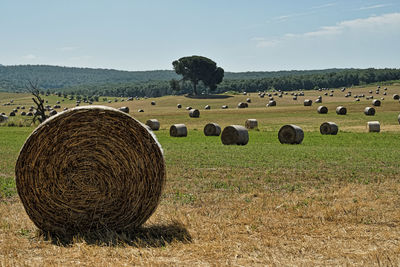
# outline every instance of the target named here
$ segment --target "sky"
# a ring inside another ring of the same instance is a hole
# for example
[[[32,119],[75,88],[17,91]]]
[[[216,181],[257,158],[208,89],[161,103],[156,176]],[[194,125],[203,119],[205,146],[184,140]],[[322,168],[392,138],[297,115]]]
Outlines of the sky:
[[[145,1],[123,0],[0,0],[0,64],[7,65],[35,64],[112,69],[135,71],[172,69],[172,61],[185,56],[198,55],[210,58],[227,71],[236,72],[255,71],[303,70],[333,68],[400,68],[400,0],[394,0],[278,0],[149,0]]]

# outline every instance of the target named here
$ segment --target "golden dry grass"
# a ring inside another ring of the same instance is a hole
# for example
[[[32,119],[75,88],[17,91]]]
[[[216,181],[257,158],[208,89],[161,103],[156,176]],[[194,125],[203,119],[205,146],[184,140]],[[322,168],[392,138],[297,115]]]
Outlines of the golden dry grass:
[[[149,106],[152,99],[110,104],[115,107],[129,106],[134,116],[143,122],[151,118],[158,118],[162,130],[156,133],[164,147],[167,167],[167,183],[160,206],[142,229],[131,235],[110,233],[101,238],[81,237],[59,243],[40,234],[26,214],[18,197],[0,198],[0,266],[129,266],[133,265],[158,266],[336,266],[340,265],[363,266],[400,266],[400,168],[396,142],[400,129],[397,119],[400,109],[400,102],[389,99],[393,92],[400,92],[400,86],[389,86],[389,92],[382,106],[377,108],[377,115],[369,118],[362,114],[364,107],[371,104],[367,99],[355,104],[353,98],[336,97],[323,97],[324,103],[330,109],[327,115],[316,114],[317,103],[311,107],[303,107],[301,97],[294,106],[291,99],[278,99],[278,107],[266,108],[267,99],[261,99],[252,94],[252,103],[248,109],[236,109],[236,104],[247,98],[241,95],[226,99],[196,100],[170,96],[156,99],[157,106]],[[244,147],[221,147],[216,137],[207,143],[200,138],[203,125],[209,122],[217,122],[223,127],[230,124],[243,124],[248,117],[258,119],[260,130],[251,132],[249,144]],[[283,123],[294,123],[302,126],[307,134],[301,146],[285,146],[278,144],[275,134]],[[319,125],[325,121],[335,121],[339,126],[340,133],[336,139],[321,137],[317,134]],[[186,123],[190,135],[184,139],[170,139],[167,132],[172,123]],[[382,122],[382,135],[369,135],[365,133],[367,120],[378,120]],[[176,109],[176,103],[201,109],[200,119],[189,118],[186,111]],[[333,113],[338,104],[345,104],[349,115],[339,116]],[[364,92],[374,87],[352,89],[353,94]],[[336,140],[326,144],[329,156],[320,151],[327,140]],[[5,160],[9,165],[14,159],[15,150],[10,150],[10,159]],[[320,92],[304,92],[313,100]],[[234,109],[220,110],[222,104],[227,104]],[[212,110],[204,111],[202,107],[208,103]],[[11,169],[7,168],[3,174],[9,177]],[[135,112],[140,108],[145,109],[144,113]]]

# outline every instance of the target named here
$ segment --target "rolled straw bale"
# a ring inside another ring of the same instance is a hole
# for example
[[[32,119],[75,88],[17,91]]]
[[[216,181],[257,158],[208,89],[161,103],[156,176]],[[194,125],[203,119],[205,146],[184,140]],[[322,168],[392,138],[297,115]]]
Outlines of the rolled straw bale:
[[[293,96],[293,100],[297,100],[297,96]]]
[[[399,100],[400,98],[398,94],[393,94],[393,99],[395,100]]]
[[[238,108],[247,108],[248,106],[249,105],[245,102],[241,102],[239,103],[238,104]]]
[[[139,109],[139,110],[137,111],[141,113],[145,111],[143,109]]]
[[[312,100],[308,99],[305,99],[304,102],[304,106],[311,106],[312,104]]]
[[[368,116],[372,116],[375,115],[375,111],[376,112],[374,108],[372,107],[366,107],[364,110],[364,114]]]
[[[25,115],[28,116],[33,116],[33,113],[31,112],[29,112]]]
[[[222,109],[228,109],[228,106],[226,105],[221,106]]]
[[[155,101],[151,101],[151,105],[156,105],[156,102]]]
[[[4,115],[0,115],[0,123],[6,122],[8,120],[8,116]]]
[[[276,106],[276,101],[274,100],[270,100],[268,104],[267,105],[268,107],[272,106]]]
[[[321,98],[317,98],[315,101],[315,103],[322,103],[322,99]]]
[[[193,109],[189,110],[189,116],[193,118],[199,118],[200,114],[200,111],[197,109]]]
[[[369,132],[380,132],[380,125],[379,121],[371,121],[367,122],[368,133]]]
[[[328,108],[325,106],[320,106],[317,108],[317,112],[320,114],[327,114],[328,112]]]
[[[120,107],[119,110],[126,113],[129,113],[129,107]]]
[[[182,108],[182,105],[181,104],[177,104],[177,108],[180,108],[178,109]]]
[[[190,106],[186,107],[186,110],[191,110],[192,108],[193,107]]]
[[[398,116],[398,121],[400,125],[400,113]]]
[[[338,125],[333,122],[325,122],[320,125],[320,133],[326,135],[336,135],[338,132]]]
[[[240,125],[232,125],[224,128],[221,135],[221,140],[224,145],[245,145],[248,143],[249,137],[248,132],[246,128]]]
[[[245,123],[245,127],[248,129],[254,129],[258,127],[258,121],[255,119],[247,119]]]
[[[9,116],[11,117],[15,116],[15,114],[12,110],[12,112],[10,112]]]
[[[203,108],[207,110],[211,109],[212,108],[208,105],[207,105]]]
[[[216,123],[209,123],[207,124],[206,124],[203,131],[206,137],[207,136],[219,136],[221,133],[221,127]]]
[[[278,133],[278,138],[281,144],[300,144],[304,138],[304,133],[302,129],[298,126],[291,124],[287,125],[285,125],[281,127]]]
[[[381,101],[377,99],[374,99],[372,102],[373,106],[381,106]]]
[[[160,126],[160,124],[158,120],[156,119],[150,119],[146,121],[146,125],[149,126],[152,131],[156,131],[159,130]]]
[[[343,106],[338,106],[336,109],[336,113],[339,115],[346,115],[347,113],[347,109]]]
[[[145,222],[155,210],[159,202],[165,181],[165,168],[162,150],[154,136],[140,123],[127,114],[112,108],[101,106],[84,106],[78,108],[70,109],[50,118],[36,128],[26,141],[19,155],[16,165],[16,182],[18,193],[28,215],[37,226],[45,232],[68,236],[81,233],[105,231],[132,231]]]
[[[23,110],[21,113],[21,116],[25,116],[26,114],[25,110],[24,112]]]
[[[170,127],[170,136],[173,137],[186,137],[187,135],[187,126],[186,128],[185,124],[175,124]]]
[[[247,103],[251,103],[251,99],[249,98],[247,98],[246,101]]]

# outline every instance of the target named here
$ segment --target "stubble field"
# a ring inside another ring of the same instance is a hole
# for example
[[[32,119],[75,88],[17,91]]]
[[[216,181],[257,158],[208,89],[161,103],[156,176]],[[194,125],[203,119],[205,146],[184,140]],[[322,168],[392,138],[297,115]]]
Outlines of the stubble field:
[[[400,127],[397,117],[400,112],[400,103],[391,98],[394,93],[400,94],[400,85],[389,85],[386,97],[382,86],[379,96],[375,92],[376,86],[351,88],[346,91],[335,90],[332,97],[324,96],[325,91],[305,91],[305,96],[294,101],[290,95],[274,96],[278,106],[266,108],[268,97],[260,98],[253,92],[249,96],[237,95],[222,99],[192,99],[181,96],[172,96],[121,102],[97,102],[114,107],[129,106],[130,114],[140,121],[155,118],[160,121],[161,129],[155,133],[164,150],[167,170],[167,181],[160,205],[147,223],[135,233],[107,235],[101,238],[78,237],[63,243],[44,237],[26,215],[15,188],[14,167],[20,147],[35,127],[0,127],[0,266],[58,266],[69,265],[97,266],[162,265],[243,266],[280,265],[369,265],[398,266],[400,262]],[[207,137],[202,133],[205,123],[216,122],[222,127],[234,124],[243,125],[248,118],[258,119],[258,130],[249,130],[249,143],[245,146],[223,146],[219,137]],[[285,124],[295,124],[303,128],[305,136],[301,145],[281,145],[277,137],[278,129]],[[14,106],[0,106],[0,112],[8,113],[18,105],[31,106],[30,96],[22,94],[0,94],[0,105],[14,99]],[[354,95],[363,94],[385,99],[372,117],[363,114],[364,107],[372,106],[371,101],[363,98],[358,102],[344,96],[348,90]],[[188,138],[174,138],[169,136],[169,125],[182,122],[188,126]],[[337,136],[328,136],[319,134],[319,125],[327,121],[336,122],[340,128]],[[366,122],[375,120],[381,123],[381,133],[367,133]],[[322,94],[322,104],[313,103],[311,107],[303,106],[303,99],[314,99]],[[200,118],[189,118],[186,106],[200,109]],[[245,101],[248,96],[252,101],[247,109],[236,109],[237,103]],[[337,115],[334,108],[343,104],[349,113],[343,116]],[[320,104],[329,108],[328,114],[319,114],[315,111]],[[10,120],[18,124],[26,124],[26,119],[18,115]],[[65,100],[60,106],[74,107],[75,101]],[[48,96],[49,106],[62,98]],[[211,110],[203,110],[206,104],[211,106]],[[221,105],[228,105],[229,109],[221,110]],[[182,109],[175,108],[178,103],[182,104]],[[157,101],[153,107],[150,101]]]

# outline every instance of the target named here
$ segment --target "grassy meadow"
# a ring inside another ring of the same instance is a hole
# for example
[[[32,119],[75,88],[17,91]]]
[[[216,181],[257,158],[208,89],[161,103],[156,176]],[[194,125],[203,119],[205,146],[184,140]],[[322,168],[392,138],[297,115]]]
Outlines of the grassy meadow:
[[[249,95],[234,95],[221,99],[193,99],[182,96],[170,96],[129,101],[105,102],[94,103],[116,107],[128,106],[132,116],[142,122],[155,118],[160,121],[161,129],[155,133],[164,150],[167,170],[167,182],[159,207],[143,228],[130,235],[112,235],[95,240],[84,237],[77,237],[69,242],[61,244],[42,235],[26,214],[15,189],[14,167],[20,148],[35,126],[17,127],[29,124],[26,118],[19,115],[12,118],[0,128],[0,266],[57,266],[70,265],[97,266],[154,265],[200,266],[327,265],[371,265],[400,266],[400,127],[397,117],[400,112],[400,102],[392,99],[394,93],[400,94],[400,85],[388,85],[387,95],[383,96],[383,85],[379,95],[375,93],[376,85],[348,89],[344,92],[336,89],[332,97],[323,95],[326,91],[307,91],[295,101],[290,94],[282,97],[274,96],[278,106],[266,108],[268,97],[260,98],[255,92]],[[249,130],[249,143],[245,146],[223,146],[219,137],[205,137],[202,130],[206,123],[215,122],[224,127],[233,124],[243,125],[248,118],[258,119],[258,130]],[[301,145],[281,145],[277,137],[279,127],[290,123],[302,127],[305,137]],[[0,112],[8,113],[17,106],[32,106],[29,94],[0,93]],[[365,116],[363,110],[373,102],[362,97],[359,102],[343,96],[350,90],[353,95],[362,94],[385,98],[374,116]],[[174,138],[169,136],[169,125],[183,122],[188,128],[188,138]],[[339,127],[339,133],[334,136],[320,135],[318,126],[327,121],[334,121]],[[367,133],[367,121],[381,121],[381,133]],[[311,107],[302,106],[305,98],[315,100],[318,95],[322,96],[322,104],[313,103]],[[200,109],[200,118],[189,118],[186,106]],[[347,109],[347,115],[337,115],[334,108],[343,104]],[[237,109],[236,105],[250,97],[249,109]],[[61,98],[56,96],[44,97],[52,107]],[[318,105],[326,105],[329,110],[328,114],[317,114]],[[74,107],[76,102],[66,99],[61,103],[61,107]],[[2,106],[13,98],[14,105]],[[211,106],[211,110],[203,110],[206,104]],[[222,110],[221,105],[229,105],[228,109]],[[175,106],[182,103],[182,110]],[[157,101],[153,107],[150,101]]]

